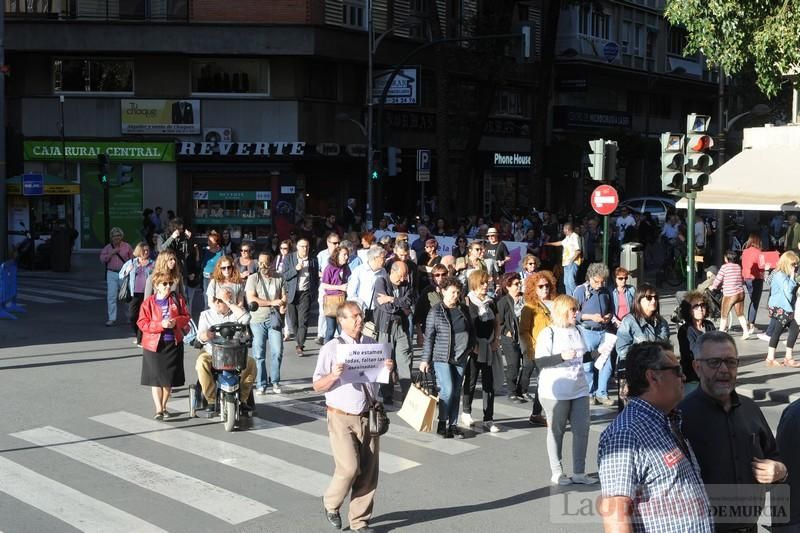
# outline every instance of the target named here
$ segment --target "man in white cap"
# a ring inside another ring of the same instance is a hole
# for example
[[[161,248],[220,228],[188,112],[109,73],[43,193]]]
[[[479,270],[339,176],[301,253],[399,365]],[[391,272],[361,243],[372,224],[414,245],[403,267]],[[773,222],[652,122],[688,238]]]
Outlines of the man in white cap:
[[[510,258],[509,250],[506,246],[499,238],[498,230],[491,226],[486,232],[487,242],[484,247],[485,251],[484,261],[485,261],[490,275],[497,276],[505,273],[505,264]]]

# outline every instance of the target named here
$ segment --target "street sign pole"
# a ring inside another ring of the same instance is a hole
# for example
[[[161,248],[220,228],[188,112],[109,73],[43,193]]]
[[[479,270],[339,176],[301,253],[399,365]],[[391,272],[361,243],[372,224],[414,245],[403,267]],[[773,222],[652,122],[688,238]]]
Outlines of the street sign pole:
[[[605,215],[603,218],[603,264],[608,265],[608,261],[609,241],[609,216]]]
[[[695,203],[697,191],[689,191],[686,195],[688,205],[687,208],[688,212],[687,217],[687,292],[695,289],[695,274],[696,270],[695,263],[695,236],[694,232],[695,218]]]
[[[420,205],[421,217],[424,217],[426,213],[425,212],[425,181],[421,181],[421,188]]]

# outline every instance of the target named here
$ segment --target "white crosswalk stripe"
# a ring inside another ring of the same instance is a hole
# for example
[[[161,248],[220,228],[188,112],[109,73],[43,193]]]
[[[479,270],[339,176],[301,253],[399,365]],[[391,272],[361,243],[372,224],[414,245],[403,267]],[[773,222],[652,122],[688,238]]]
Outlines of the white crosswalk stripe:
[[[20,277],[18,283],[18,290],[17,297],[20,302],[26,302],[44,304],[56,304],[67,303],[71,301],[104,301],[107,292],[102,281],[84,285],[77,285],[74,280],[62,280],[33,277]]]
[[[22,290],[18,290],[17,295],[17,299],[21,302],[28,302],[48,304],[64,303],[64,301],[55,299],[38,296],[31,294]]]
[[[330,481],[330,476],[265,454],[259,453],[238,445],[197,434],[187,430],[170,428],[159,422],[121,411],[90,418],[98,422],[183,451],[238,469],[316,497],[321,497]]]
[[[86,295],[76,291],[78,290],[69,292],[59,290],[39,288],[30,287],[26,287],[23,289],[27,292],[31,292],[37,294],[41,294],[51,296],[56,296],[64,298],[85,301],[98,300],[102,300],[102,297],[95,295]]]
[[[153,463],[129,454],[50,426],[13,433],[11,436],[42,446],[82,463],[136,485],[194,508],[231,524],[238,524],[271,513],[274,509],[259,502],[171,469]]]
[[[70,487],[17,464],[0,456],[0,490],[22,502],[38,509],[84,532],[91,533],[157,533],[165,531],[154,525],[80,492]]]

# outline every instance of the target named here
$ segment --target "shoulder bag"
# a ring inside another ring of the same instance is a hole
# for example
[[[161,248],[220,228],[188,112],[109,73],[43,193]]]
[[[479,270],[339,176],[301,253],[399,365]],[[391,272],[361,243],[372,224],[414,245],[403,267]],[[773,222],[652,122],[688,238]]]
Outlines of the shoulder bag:
[[[374,399],[366,384],[362,383],[361,387],[367,399],[368,405],[368,411],[369,433],[371,437],[378,437],[384,434],[388,431],[390,422],[382,403]],[[345,344],[345,342],[341,337],[337,337],[339,344]]]
[[[134,262],[130,271],[121,279],[117,297],[119,301],[127,303],[133,299],[133,294],[130,287],[131,283],[131,277],[135,275],[136,266]]]
[[[270,329],[281,331],[284,326],[284,317],[275,306],[269,306],[269,314],[268,321]],[[264,292],[264,298],[269,300],[269,292],[261,274],[262,273],[257,273],[258,278]]]

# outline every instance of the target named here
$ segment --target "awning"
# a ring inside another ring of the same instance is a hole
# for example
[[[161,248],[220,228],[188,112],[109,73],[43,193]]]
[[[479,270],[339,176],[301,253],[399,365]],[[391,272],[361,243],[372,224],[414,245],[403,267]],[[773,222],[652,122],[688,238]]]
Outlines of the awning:
[[[62,178],[50,175],[44,175],[44,195],[71,195],[80,194],[80,184],[62,179]],[[22,175],[17,175],[7,179],[6,184],[8,195],[22,195]]]
[[[709,183],[702,192],[697,193],[696,208],[703,209],[777,211],[786,210],[800,210],[800,150],[791,146],[773,146],[761,148],[746,149],[731,159],[710,175]],[[687,199],[680,199],[676,207],[686,209]]]

